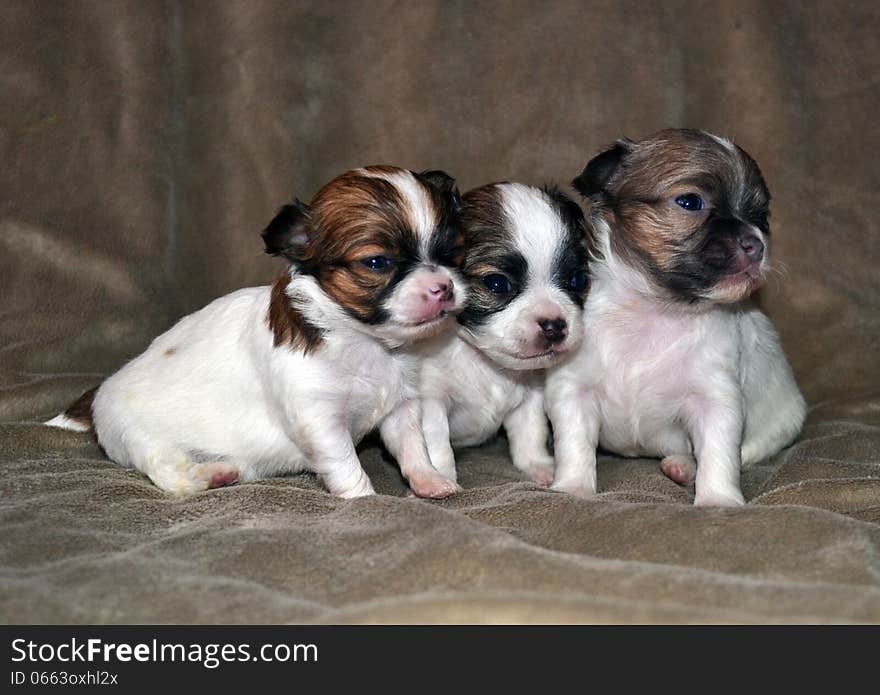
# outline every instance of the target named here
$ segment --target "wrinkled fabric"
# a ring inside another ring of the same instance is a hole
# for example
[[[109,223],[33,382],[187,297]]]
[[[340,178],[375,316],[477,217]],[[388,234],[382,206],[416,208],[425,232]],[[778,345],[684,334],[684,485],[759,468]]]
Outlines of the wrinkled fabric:
[[[5,1],[0,24],[0,523],[0,619],[4,622],[877,622],[880,618],[880,238],[877,221],[880,84],[877,3],[815,2],[349,2],[33,2]],[[332,498],[308,475],[241,485],[172,500],[140,474],[111,464],[89,436],[38,426],[137,353],[181,316],[238,287],[270,283],[282,264],[263,255],[259,231],[293,195],[308,200],[324,182],[350,167],[380,163],[448,170],[466,188],[496,180],[567,183],[601,147],[621,136],[637,138],[673,126],[702,128],[732,138],[758,160],[771,190],[774,275],[758,300],[776,324],[811,411],[800,441],[743,476],[748,505],[740,509],[694,509],[690,494],[661,475],[656,461],[601,458],[598,498],[586,502],[527,483],[510,464],[504,439],[458,455],[462,493],[439,503],[409,498],[398,471],[372,440],[360,449],[379,496],[349,501]]]

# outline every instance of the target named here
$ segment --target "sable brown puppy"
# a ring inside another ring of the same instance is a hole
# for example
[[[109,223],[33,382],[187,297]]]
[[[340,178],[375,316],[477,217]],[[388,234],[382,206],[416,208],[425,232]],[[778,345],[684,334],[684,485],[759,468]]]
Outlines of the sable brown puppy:
[[[622,140],[592,159],[573,184],[588,200],[598,243],[598,257],[592,268],[594,283],[585,308],[585,340],[577,356],[548,375],[547,403],[555,434],[557,467],[554,488],[586,496],[596,493],[595,445],[625,456],[660,456],[662,469],[677,482],[696,485],[695,504],[711,505],[741,504],[740,467],[776,453],[799,433],[806,407],[769,320],[746,300],[763,283],[769,270],[769,192],[756,163],[745,151],[722,138],[694,130],[666,130],[639,142]]]

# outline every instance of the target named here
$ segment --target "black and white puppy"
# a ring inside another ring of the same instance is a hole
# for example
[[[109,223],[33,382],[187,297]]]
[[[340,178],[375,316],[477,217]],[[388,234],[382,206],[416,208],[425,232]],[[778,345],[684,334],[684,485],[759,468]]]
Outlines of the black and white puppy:
[[[418,360],[404,346],[451,327],[464,299],[464,283],[456,267],[461,255],[460,200],[452,179],[442,172],[415,173],[395,167],[370,167],[345,173],[324,186],[308,206],[298,201],[284,207],[262,234],[268,253],[285,257],[291,265],[274,285],[240,290],[219,299],[181,321],[153,341],[149,348],[47,425],[85,430],[93,425],[99,442],[114,462],[143,471],[161,489],[179,495],[243,481],[305,471],[316,472],[332,493],[346,498],[374,493],[354,447],[375,426],[417,495],[443,498],[457,487],[431,466],[421,432],[418,392]]]
[[[769,192],[754,160],[745,151],[724,139],[694,130],[667,130],[639,142],[623,140],[593,159],[572,183],[591,203],[590,219],[598,238],[598,258],[592,265],[593,286],[585,307],[586,337],[578,354],[547,376],[547,405],[554,431],[557,469],[553,488],[584,496],[596,493],[596,445],[621,455],[660,457],[662,471],[681,484],[695,483],[696,505],[738,505],[744,502],[739,483],[740,468],[778,452],[799,434],[805,415],[805,404],[768,317],[745,300],[763,283],[769,269]]]
[[[535,481],[548,486],[553,478],[553,460],[547,451],[548,428],[543,402],[544,370],[574,349],[582,339],[582,308],[588,287],[587,264],[589,246],[581,207],[555,188],[538,188],[508,182],[486,185],[463,195],[462,224],[465,243],[462,271],[470,293],[460,318],[458,335],[445,334],[424,344],[421,385],[424,434],[433,466],[453,481],[457,479],[453,447],[477,445],[496,435],[502,424],[506,430],[513,464]]]

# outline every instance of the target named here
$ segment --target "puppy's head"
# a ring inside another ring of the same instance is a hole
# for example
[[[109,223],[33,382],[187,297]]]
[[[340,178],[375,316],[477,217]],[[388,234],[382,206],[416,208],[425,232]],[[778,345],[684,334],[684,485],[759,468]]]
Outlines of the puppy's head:
[[[607,222],[611,230],[610,245],[614,252],[646,275],[657,292],[667,299],[689,303],[731,303],[745,298],[762,284],[769,269],[768,238],[769,193],[757,164],[744,150],[721,138],[700,131],[688,130],[666,130],[639,142],[624,140],[592,159],[572,185],[592,202],[594,214]]]
[[[580,343],[583,334],[582,309],[589,282],[587,272],[589,246],[584,217],[579,206],[555,188],[538,189],[520,184],[507,182],[486,185],[463,195],[462,223],[465,237],[465,255],[462,269],[470,288],[468,300],[459,318],[462,336],[499,364],[509,369],[534,369],[548,367]]]
[[[313,276],[324,293],[349,315],[366,326],[370,333],[387,340],[409,342],[434,333],[462,308],[466,288],[457,269],[461,262],[463,242],[459,219],[461,202],[453,179],[441,171],[416,172],[389,166],[373,166],[347,172],[325,185],[308,206],[298,200],[282,209],[262,234],[268,254],[286,256],[298,273]]]

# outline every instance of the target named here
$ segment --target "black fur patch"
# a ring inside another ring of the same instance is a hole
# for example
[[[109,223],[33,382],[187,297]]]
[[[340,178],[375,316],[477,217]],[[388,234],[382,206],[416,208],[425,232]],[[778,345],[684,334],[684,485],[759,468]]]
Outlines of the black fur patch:
[[[580,175],[572,181],[572,186],[585,197],[589,197],[599,194],[604,191],[629,149],[631,142],[627,139],[621,139],[613,146],[591,159],[582,171]]]
[[[300,258],[303,249],[309,240],[309,208],[296,198],[293,203],[283,206],[261,234],[267,254],[286,257],[291,262],[297,262]]]
[[[548,186],[543,189],[567,230],[567,237],[560,247],[556,262],[555,283],[579,306],[583,306],[589,286],[589,275],[588,271],[589,253],[594,246],[595,242],[592,230],[587,224],[582,210],[578,204],[554,186]],[[587,287],[583,290],[575,290],[571,283],[573,276],[579,273],[587,273]]]
[[[432,170],[415,174],[426,187],[436,215],[436,224],[428,250],[428,259],[440,265],[456,268],[461,267],[464,251],[464,240],[461,225],[462,200],[453,178],[443,171]]]
[[[65,410],[64,415],[68,418],[84,426],[94,429],[92,412],[94,397],[98,388],[97,386],[84,393]]]
[[[469,283],[468,301],[458,320],[464,326],[471,328],[481,325],[491,316],[505,308],[523,287],[527,272],[527,261],[518,253],[514,251],[507,218],[504,211],[499,184],[490,184],[468,192],[462,197],[463,204],[461,217],[466,249],[462,271]],[[506,295],[493,294],[483,283],[482,278],[493,273],[502,273],[510,279],[514,291]]]

